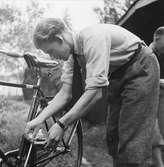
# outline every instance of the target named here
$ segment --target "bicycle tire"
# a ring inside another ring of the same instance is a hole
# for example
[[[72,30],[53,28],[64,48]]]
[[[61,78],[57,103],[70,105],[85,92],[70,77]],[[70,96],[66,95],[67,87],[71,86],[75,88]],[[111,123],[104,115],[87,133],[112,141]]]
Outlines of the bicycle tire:
[[[63,154],[60,155],[49,160],[49,161],[41,163],[35,166],[40,167],[73,167],[79,167],[81,166],[83,151],[83,139],[82,126],[81,121],[79,121],[76,128],[76,132],[74,137],[76,137],[72,140],[72,144],[74,144],[70,146],[74,148],[70,148],[71,150],[70,152]],[[39,150],[36,150],[36,155],[38,158],[37,160],[39,161],[49,155],[48,154],[44,157],[43,157],[40,155],[37,154],[42,154],[37,151]],[[64,137],[68,139],[69,137],[70,130],[71,126],[70,128],[66,130]],[[39,151],[44,155],[47,154],[43,151]],[[59,144],[59,148],[61,143],[61,141]],[[72,160],[71,158],[76,158]],[[75,150],[76,148],[76,152]],[[37,161],[36,163],[38,163]]]

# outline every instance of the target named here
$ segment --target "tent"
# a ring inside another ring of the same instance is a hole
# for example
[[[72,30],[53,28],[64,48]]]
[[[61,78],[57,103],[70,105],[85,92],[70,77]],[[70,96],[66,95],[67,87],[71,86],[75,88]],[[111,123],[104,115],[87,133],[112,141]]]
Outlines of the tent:
[[[120,19],[117,23],[119,25],[124,27],[140,37],[142,39],[148,44],[150,44],[152,40],[154,31],[160,26],[164,26],[164,0],[136,0],[135,2],[129,9]]]

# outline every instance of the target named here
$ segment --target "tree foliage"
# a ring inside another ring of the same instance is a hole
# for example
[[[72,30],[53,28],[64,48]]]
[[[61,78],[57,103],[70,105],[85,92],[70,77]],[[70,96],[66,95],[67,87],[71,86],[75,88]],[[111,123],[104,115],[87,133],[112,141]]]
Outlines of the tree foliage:
[[[100,21],[100,23],[116,23],[121,16],[126,12],[131,5],[131,4],[135,2],[135,0],[104,0],[104,7],[102,11],[102,9],[98,7],[94,8],[94,10],[98,17]]]
[[[28,51],[32,52],[36,52],[36,50],[33,45],[32,39],[32,35],[33,29],[35,25],[36,20],[37,20],[43,15],[44,9],[39,7],[39,5],[34,1],[30,1],[27,6],[24,10],[20,9],[21,8],[14,7],[9,3],[5,3],[1,5],[0,10],[0,24],[1,22],[0,30],[1,34],[0,39],[0,49],[22,53]],[[3,73],[13,73],[14,71],[18,71],[23,72],[25,65],[23,59],[15,59],[7,57],[6,56],[1,54],[0,57],[0,61],[1,69],[3,69],[0,75],[3,75]]]
[[[1,24],[0,31],[2,32],[0,38],[1,43],[0,44],[0,48],[11,49],[15,48],[13,49],[16,51],[34,50],[34,48],[32,42],[32,31],[34,27],[36,20],[40,18],[42,16],[44,9],[39,8],[38,4],[36,2],[32,1],[30,1],[30,2],[25,10],[25,11],[15,7],[14,8],[10,5],[8,4],[4,4],[0,9],[0,20]]]
[[[70,15],[69,10],[67,7],[64,12],[64,14],[63,19],[65,23],[68,27],[68,28],[72,29],[73,25],[72,24],[72,20]]]
[[[22,54],[25,52],[31,52],[35,54],[41,56],[39,55],[45,56],[42,52],[36,49],[33,44],[32,36],[34,28],[35,27],[37,22],[41,19],[45,11],[45,8],[39,6],[39,2],[31,0],[28,4],[25,9],[21,9],[16,7],[11,6],[11,5],[6,3],[1,6],[0,9],[0,24],[1,22],[0,30],[1,34],[0,39],[0,49],[17,52]],[[30,83],[36,83],[36,77],[33,77],[33,72],[30,70],[26,68],[26,65],[23,59],[15,59],[8,57],[3,54],[0,54],[0,60],[1,70],[0,75],[4,80],[4,75],[8,74],[6,76],[12,75],[13,77],[13,73],[17,73],[17,76],[24,76],[21,78],[16,78],[16,80],[20,80],[17,82]],[[49,92],[55,92],[58,90],[47,90],[53,87],[51,86],[54,85],[54,89],[58,89],[60,85],[60,78],[62,65],[55,72],[53,68],[53,75],[51,79],[47,78],[46,74],[43,75],[42,83],[41,84],[44,90],[47,86],[47,88],[45,91],[47,95],[48,93]],[[72,25],[68,23],[70,20],[68,12],[65,12],[64,17],[65,21],[67,21],[67,24]],[[23,93],[28,93],[28,91],[24,90],[23,89]],[[32,93],[31,91],[28,96],[31,97]],[[6,77],[5,81],[6,79],[8,82],[8,78]],[[21,73],[21,75],[18,74]]]

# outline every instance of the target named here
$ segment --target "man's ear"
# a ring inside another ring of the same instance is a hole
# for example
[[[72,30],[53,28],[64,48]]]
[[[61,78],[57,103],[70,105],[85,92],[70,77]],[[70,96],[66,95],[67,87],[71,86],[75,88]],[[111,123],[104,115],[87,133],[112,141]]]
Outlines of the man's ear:
[[[57,34],[56,36],[55,34],[55,40],[59,42],[59,43],[63,43],[63,37],[62,36]]]
[[[155,36],[154,39],[154,41],[157,41],[161,39],[161,37],[159,36]]]

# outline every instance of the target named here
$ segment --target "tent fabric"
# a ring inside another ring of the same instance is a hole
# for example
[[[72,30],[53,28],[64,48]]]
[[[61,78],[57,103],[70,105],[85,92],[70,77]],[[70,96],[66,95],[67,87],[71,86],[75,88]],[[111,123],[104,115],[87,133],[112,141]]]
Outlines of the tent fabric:
[[[133,14],[136,10],[149,4],[158,0],[139,0],[135,2],[129,9],[126,13],[119,21],[119,25],[121,25]]]
[[[137,6],[135,8],[137,9],[145,6],[153,2],[158,1],[156,0],[141,0],[143,1],[139,1],[141,2],[135,5]]]
[[[140,37],[142,39],[149,45],[151,42],[153,38],[153,34],[156,29],[161,26],[164,26],[164,0],[137,0],[129,9],[120,19],[117,23],[118,25],[122,26]]]

